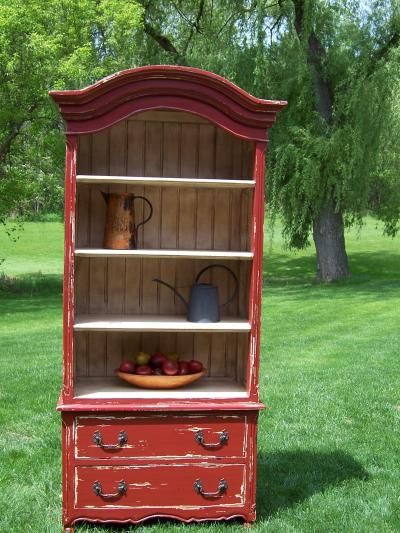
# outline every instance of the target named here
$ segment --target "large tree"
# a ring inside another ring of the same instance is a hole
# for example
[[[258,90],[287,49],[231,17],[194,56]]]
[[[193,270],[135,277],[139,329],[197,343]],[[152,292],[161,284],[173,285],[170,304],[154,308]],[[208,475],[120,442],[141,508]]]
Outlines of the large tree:
[[[357,2],[322,2],[318,0],[293,0],[287,7],[285,32],[269,49],[268,69],[274,93],[281,91],[291,104],[275,133],[271,165],[271,199],[275,210],[281,214],[284,222],[284,231],[290,244],[295,247],[306,247],[311,232],[315,244],[317,260],[317,278],[327,281],[348,277],[350,273],[345,247],[344,228],[362,219],[367,210],[372,210],[385,221],[387,233],[394,234],[399,218],[398,202],[400,198],[398,158],[392,157],[384,162],[381,154],[387,151],[387,133],[397,137],[400,128],[395,116],[395,102],[399,95],[398,49],[400,33],[400,19],[397,4],[389,2],[373,3],[370,15],[362,10]]]
[[[213,2],[205,0],[168,2],[147,0],[143,4],[145,8],[144,30],[148,37],[148,51],[161,61],[195,65],[216,71],[261,97],[288,99],[289,106],[279,119],[271,134],[268,198],[272,214],[279,215],[283,222],[283,230],[289,246],[299,248],[307,246],[312,235],[316,250],[318,280],[330,281],[350,276],[345,244],[345,227],[361,221],[368,209],[384,221],[386,233],[393,235],[396,231],[400,214],[399,156],[394,144],[400,130],[398,117],[399,77],[398,69],[400,20],[398,2],[389,0],[381,0],[376,2],[304,0],[238,0]]]

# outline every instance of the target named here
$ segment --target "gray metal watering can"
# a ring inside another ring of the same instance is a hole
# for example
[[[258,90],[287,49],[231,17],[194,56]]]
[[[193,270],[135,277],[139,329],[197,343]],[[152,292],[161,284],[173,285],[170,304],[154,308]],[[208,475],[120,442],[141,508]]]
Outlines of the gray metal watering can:
[[[226,306],[237,297],[239,284],[237,277],[233,271],[224,265],[213,264],[206,267],[199,272],[195,280],[195,284],[191,285],[189,302],[186,301],[183,296],[179,293],[175,287],[157,278],[152,280],[164,285],[171,289],[184,304],[187,308],[187,320],[191,322],[216,322],[220,321],[220,308]],[[222,268],[228,271],[234,279],[235,285],[233,293],[225,303],[219,305],[218,287],[210,284],[202,283],[197,283],[202,274],[210,268]]]

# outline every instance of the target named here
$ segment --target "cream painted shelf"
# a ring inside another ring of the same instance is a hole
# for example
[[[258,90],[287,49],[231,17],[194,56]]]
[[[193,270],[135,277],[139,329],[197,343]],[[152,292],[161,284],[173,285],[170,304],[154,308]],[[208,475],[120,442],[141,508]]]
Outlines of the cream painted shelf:
[[[204,378],[181,389],[163,390],[158,390],[142,389],[131,386],[116,377],[102,377],[98,378],[78,378],[73,395],[77,399],[111,399],[115,398],[122,399],[186,399],[214,399],[247,398],[248,394],[244,386],[234,380],[227,378]]]
[[[120,176],[98,175],[76,175],[77,183],[120,184],[152,186],[166,186],[179,187],[202,188],[211,188],[246,189],[255,187],[255,180],[233,179],[211,179],[189,178],[167,177],[140,177]]]
[[[81,257],[128,257],[151,258],[174,258],[191,259],[236,260],[252,260],[254,255],[252,252],[236,251],[210,250],[189,250],[167,249],[146,249],[124,250],[116,250],[100,248],[77,248],[74,255]]]
[[[79,315],[75,317],[74,331],[132,331],[155,332],[166,331],[177,332],[181,331],[188,332],[249,332],[251,329],[250,323],[246,319],[228,318],[222,318],[221,322],[211,323],[198,323],[186,321],[186,317],[182,316],[144,315]]]

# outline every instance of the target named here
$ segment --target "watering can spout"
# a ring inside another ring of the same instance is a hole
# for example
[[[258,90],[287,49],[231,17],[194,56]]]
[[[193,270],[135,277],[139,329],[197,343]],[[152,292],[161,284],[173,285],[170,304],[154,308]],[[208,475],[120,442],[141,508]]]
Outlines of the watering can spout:
[[[172,290],[187,308],[189,305],[189,304],[184,298],[177,290],[176,288],[166,282],[159,279],[158,278],[154,278],[152,281],[159,283],[167,287]]]

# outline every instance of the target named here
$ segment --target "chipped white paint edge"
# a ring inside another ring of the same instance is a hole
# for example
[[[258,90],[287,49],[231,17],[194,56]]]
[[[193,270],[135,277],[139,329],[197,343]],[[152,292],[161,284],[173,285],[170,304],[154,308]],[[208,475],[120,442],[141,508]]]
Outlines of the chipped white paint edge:
[[[87,424],[79,422],[82,420],[105,422],[103,421],[116,422],[111,424],[98,423],[94,426],[92,426],[93,432],[102,428],[116,428],[121,430],[121,422],[134,422],[143,420],[166,419],[181,420],[187,424],[194,419],[199,419],[210,418],[210,414],[198,415],[162,415],[158,414],[151,416],[131,416],[127,417],[109,416],[79,416],[74,418],[74,424],[75,458],[80,459],[93,459],[93,456],[84,455],[80,455],[79,445],[80,439],[78,431],[89,427]],[[212,425],[216,425],[220,424],[220,420],[227,421],[239,420],[243,419],[244,429],[242,435],[236,435],[236,438],[242,438],[242,455],[224,455],[217,456],[234,459],[241,459],[246,456],[247,430],[247,416],[243,415],[213,415]],[[182,455],[164,455],[118,456],[112,456],[113,460],[124,460],[133,458],[157,460],[166,459],[172,460],[190,458],[196,459],[203,458],[216,458],[215,454],[211,455],[207,455],[205,448],[204,453],[194,454],[189,453]],[[220,433],[224,428],[216,428],[211,425],[202,425],[204,426],[193,427],[173,428],[173,431],[184,434],[188,432],[194,433],[200,430],[207,430],[216,434]],[[124,450],[134,450],[140,448],[139,444],[129,444],[128,438],[128,444],[124,445]],[[95,460],[107,461],[111,457],[99,457]],[[92,448],[97,449],[97,446],[93,443]],[[122,429],[128,431],[129,426]],[[138,442],[142,443],[148,442],[143,440]]]
[[[209,414],[181,414],[177,415],[169,414],[156,414],[152,415],[123,416],[105,415],[107,416],[97,415],[86,415],[84,416],[80,415],[75,417],[76,420],[79,427],[79,420],[97,420],[110,421],[129,420],[158,419],[162,419],[166,418],[173,419],[185,419],[185,420],[209,418],[211,415]],[[239,419],[243,418],[246,419],[246,416],[238,415],[212,415],[215,420],[222,419]],[[83,423],[82,426],[86,426]]]
[[[78,506],[78,482],[85,480],[78,478],[78,468],[82,471],[101,471],[105,470],[122,471],[142,470],[146,468],[164,468],[189,467],[193,468],[194,464],[190,463],[158,464],[118,466],[113,465],[95,466],[75,466],[75,495],[74,508],[91,509],[125,509],[129,508],[142,509],[154,509],[156,506],[123,505],[107,504],[99,506],[91,505]],[[207,504],[203,501],[201,505],[164,506],[160,505],[156,508],[172,508],[184,510],[185,509],[206,509],[214,507],[243,507],[245,499],[246,464],[212,463],[199,462],[195,466],[198,468],[204,468],[217,470],[234,467],[242,467],[242,482],[239,493],[231,496],[242,499],[237,503],[216,503],[215,505]],[[128,483],[128,487],[136,484]],[[152,486],[149,482],[146,486]]]
[[[206,505],[202,504],[196,505],[180,506],[176,505],[172,506],[164,506],[160,505],[157,507],[153,506],[125,505],[127,506],[107,505],[107,504],[100,507],[98,506],[91,506],[87,505],[80,507],[75,507],[75,509],[93,509],[97,510],[106,509],[153,509],[169,509],[192,510],[197,510],[213,508],[218,508],[223,507],[230,508],[243,507],[243,501],[242,503],[230,504],[225,503],[225,504]],[[206,520],[212,521],[215,519],[211,517]],[[115,522],[115,520],[113,521],[110,522]]]

